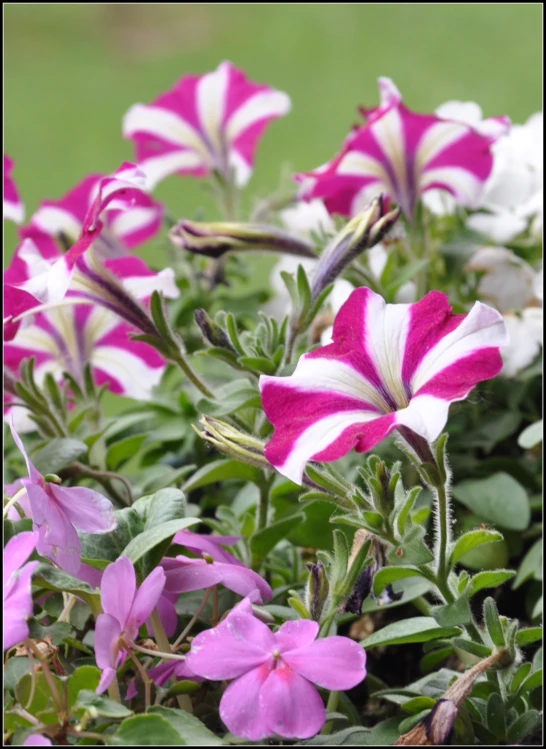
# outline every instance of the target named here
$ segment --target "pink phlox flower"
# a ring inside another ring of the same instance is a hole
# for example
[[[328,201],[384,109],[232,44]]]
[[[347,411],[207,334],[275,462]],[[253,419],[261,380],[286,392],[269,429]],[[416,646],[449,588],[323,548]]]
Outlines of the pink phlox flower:
[[[446,424],[450,403],[464,399],[478,382],[495,377],[503,367],[499,348],[509,343],[501,313],[477,301],[468,314],[453,314],[447,298],[442,292],[432,291],[414,304],[386,304],[382,297],[367,288],[359,288],[352,292],[334,320],[333,342],[301,357],[293,374],[288,377],[262,376],[259,381],[265,414],[275,428],[273,437],[266,447],[265,456],[280,473],[300,485],[307,461],[329,462],[337,460],[353,450],[367,452],[396,428],[406,427],[430,442],[437,438]]]
[[[31,592],[31,577],[38,565],[37,561],[25,563],[36,547],[38,536],[38,532],[21,532],[9,540],[4,549],[3,556],[3,621],[4,625],[3,640],[4,651],[21,642],[27,638],[29,634],[27,619],[32,615],[33,607]]]
[[[11,174],[14,165],[11,159],[4,154],[3,161],[3,167],[4,171],[3,178],[3,213],[4,219],[8,219],[18,224],[22,222],[24,218],[24,207],[21,201],[13,180]]]
[[[172,660],[164,662],[148,671],[148,676],[154,681],[157,686],[161,686],[167,682],[170,678],[174,678],[178,681],[183,680],[187,680],[194,681],[201,684],[205,679],[192,671],[186,661],[178,661]]]
[[[251,603],[246,598],[216,627],[198,634],[193,640],[185,661],[191,670],[207,679],[214,680],[234,679],[223,694],[220,704],[220,717],[230,731],[237,736],[256,741],[276,735],[286,738],[308,738],[318,733],[325,721],[325,711],[322,699],[312,684],[330,690],[345,690],[353,688],[366,677],[366,654],[358,644],[348,638],[337,636],[316,640],[319,624],[310,620],[289,621],[282,625],[277,633],[272,633],[268,627],[252,615]]]
[[[137,589],[135,571],[132,563],[127,557],[121,556],[117,561],[111,564],[104,570],[101,582],[101,604],[104,612],[97,617],[95,632],[95,652],[97,665],[103,671],[99,685],[96,690],[99,694],[105,691],[115,677],[117,668],[125,662],[127,651],[137,636],[140,627],[151,615],[157,604],[165,583],[165,573],[161,567],[154,569]]]
[[[271,599],[273,593],[268,583],[256,573],[243,565],[203,559],[194,559],[180,555],[174,558],[164,558],[161,563],[166,573],[165,593],[181,593],[204,589],[219,584],[242,596],[251,596],[255,602],[260,603]]]
[[[50,558],[69,574],[76,574],[80,566],[80,542],[76,528],[83,532],[100,534],[110,532],[117,526],[112,504],[108,499],[91,489],[83,487],[65,487],[46,481],[30,460],[22,442],[10,420],[11,432],[16,445],[25,459],[29,476],[20,480],[26,490],[34,528],[38,531],[37,550],[40,555]]]
[[[411,221],[420,196],[429,189],[447,190],[462,205],[474,207],[478,204],[484,184],[492,170],[493,162],[491,147],[498,137],[508,131],[509,121],[506,117],[491,118],[482,122],[478,130],[463,122],[440,118],[434,114],[426,115],[412,112],[403,105],[401,94],[389,78],[379,78],[380,106],[372,109],[362,111],[366,120],[365,124],[355,128],[346,139],[342,152],[331,161],[314,171],[296,176],[306,199],[321,197],[331,213],[354,216],[375,197],[383,193],[399,206]]]
[[[226,179],[230,179],[230,170],[234,171],[236,184],[241,187],[246,184],[251,175],[254,153],[258,140],[271,120],[287,114],[290,108],[290,99],[286,94],[249,81],[244,73],[225,61],[214,71],[201,76],[184,76],[172,89],[161,95],[150,105],[135,104],[126,114],[123,121],[123,136],[135,142],[137,159],[146,173],[151,184],[155,185],[167,176],[175,173],[203,176],[217,170]]]
[[[126,162],[112,175],[102,178],[98,184],[97,193],[84,218],[80,235],[76,243],[54,263],[19,286],[43,303],[51,303],[61,300],[68,290],[74,269],[86,252],[100,236],[104,226],[104,215],[107,210],[126,211],[133,207],[146,187],[146,176],[143,171],[133,164]]]
[[[105,182],[113,178],[98,175],[89,175],[58,201],[43,201],[35,214],[31,217],[29,225],[21,230],[21,236],[34,238],[38,235],[44,234],[54,239],[63,237],[72,244],[76,243],[80,237],[89,212],[93,209],[96,221],[97,210],[103,224],[100,234],[94,242],[94,247],[97,254],[104,258],[123,256],[129,250],[147,241],[159,231],[164,211],[164,207],[140,189],[127,188],[127,203],[117,208],[107,202],[105,196]],[[95,204],[102,188],[102,203],[97,208]]]
[[[240,536],[219,536],[198,534],[185,529],[176,534],[173,539],[173,543],[184,546],[194,554],[199,555],[204,552],[210,555],[214,561],[216,561],[244,566],[242,562],[221,547],[224,546],[232,546],[242,539]]]

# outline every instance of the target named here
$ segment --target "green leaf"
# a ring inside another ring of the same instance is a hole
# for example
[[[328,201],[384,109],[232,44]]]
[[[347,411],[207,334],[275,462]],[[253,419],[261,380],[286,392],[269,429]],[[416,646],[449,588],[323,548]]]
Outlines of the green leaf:
[[[493,644],[499,647],[502,647],[506,644],[504,634],[494,599],[490,597],[485,599],[483,608],[484,620],[490,637]]]
[[[453,646],[464,651],[476,656],[476,657],[483,658],[488,657],[492,652],[491,648],[476,642],[460,637],[455,637],[452,641]]]
[[[88,689],[80,689],[73,707],[74,711],[78,709],[84,710],[90,714],[93,719],[98,716],[116,719],[122,719],[132,715],[132,711],[123,705],[101,694],[96,694],[96,692]]]
[[[67,622],[54,622],[53,624],[46,626],[41,625],[38,621],[33,620],[29,622],[29,636],[34,639],[43,639],[47,636],[50,637],[53,645],[57,646],[69,635],[72,629],[71,625]]]
[[[156,714],[144,714],[131,717],[123,721],[114,735],[105,736],[105,740],[110,745],[128,746],[159,745],[186,745],[185,741],[177,730],[164,718]]]
[[[516,572],[512,570],[492,570],[478,573],[472,577],[469,588],[471,596],[483,589],[497,587],[505,582],[515,576]]]
[[[186,505],[186,501],[184,493],[180,490],[175,488],[166,488],[158,491],[150,496],[148,509],[146,513],[146,517],[144,529],[148,530],[168,521],[179,519],[185,517]]]
[[[13,692],[16,685],[23,675],[29,673],[30,669],[28,657],[22,656],[18,656],[9,658],[4,668],[4,689]]]
[[[368,597],[364,602],[362,608],[362,614],[371,613],[386,609],[403,605],[427,593],[432,588],[432,583],[424,579],[413,577],[396,581],[392,584],[394,592],[403,594],[401,599],[387,604],[381,604],[379,607],[372,597]]]
[[[220,459],[204,466],[200,469],[184,483],[182,490],[186,492],[190,492],[198,488],[214,483],[222,482],[230,479],[244,481],[260,482],[263,477],[261,471],[255,467],[232,459]]]
[[[396,519],[396,525],[399,535],[403,537],[409,525],[410,514],[417,498],[421,491],[421,487],[413,487],[408,493],[401,507]]]
[[[131,540],[121,553],[135,563],[158,545],[167,540],[172,538],[176,533],[200,522],[199,518],[183,518],[175,520],[171,520],[143,532]]]
[[[425,530],[422,526],[418,525],[411,529],[400,544],[395,548],[390,550],[387,556],[390,564],[397,566],[415,565],[416,566],[428,563],[434,559],[433,555],[424,540]]]
[[[48,444],[31,458],[38,471],[43,474],[52,473],[57,473],[64,468],[88,453],[88,446],[81,441],[69,438],[53,438],[48,441]]]
[[[193,715],[181,710],[159,706],[153,706],[148,708],[147,715],[158,715],[169,722],[172,727],[180,734],[186,744],[196,746],[216,746],[223,745],[225,742],[208,729],[206,726]]]
[[[479,529],[477,530],[469,531],[458,538],[454,546],[450,556],[450,566],[455,565],[461,558],[464,554],[481,545],[501,540],[503,539],[502,534],[496,531],[483,530]]]
[[[520,665],[514,674],[511,681],[510,686],[510,692],[514,694],[518,692],[519,688],[531,670],[532,664],[528,662]]]
[[[359,643],[366,649],[382,645],[388,645],[410,643],[416,643],[443,638],[448,638],[460,634],[460,629],[455,627],[440,627],[432,617],[415,617],[390,624],[372,634]]]
[[[33,582],[48,590],[58,591],[75,594],[84,600],[95,613],[100,605],[100,595],[88,584],[71,576],[65,572],[46,563],[40,563],[33,576]]]
[[[448,646],[439,648],[428,653],[422,657],[419,664],[421,672],[426,673],[434,670],[441,663],[446,660],[449,656],[453,654],[454,650],[452,646]]]
[[[471,613],[468,598],[465,594],[452,603],[431,608],[431,614],[439,625],[443,627],[452,627],[469,623],[471,619]]]
[[[542,686],[543,680],[543,670],[539,669],[530,674],[523,682],[520,687],[520,692],[523,693]]]
[[[541,724],[541,716],[539,712],[535,710],[529,710],[518,717],[509,727],[507,733],[507,744],[515,744],[519,742],[527,736],[537,730]]]
[[[139,434],[130,436],[120,440],[109,447],[106,454],[106,460],[107,468],[112,471],[116,470],[129,460],[136,454],[143,443],[147,438],[149,434]]]
[[[489,696],[486,707],[487,728],[489,729],[498,740],[504,738],[506,732],[505,713],[506,713],[502,697],[498,693],[494,693]]]
[[[259,566],[272,548],[290,533],[296,525],[300,524],[305,518],[305,514],[301,513],[275,523],[263,529],[258,531],[251,536],[249,543],[253,561],[253,567]]]
[[[53,702],[52,694],[43,672],[35,672],[33,676],[28,673],[22,676],[15,688],[14,693],[16,699],[32,716],[47,709]],[[54,681],[57,687],[59,694],[62,694],[62,684],[59,678],[55,675],[51,673],[51,677]]]
[[[542,639],[542,634],[543,632],[542,627],[532,627],[530,628],[524,629],[517,632],[516,637],[516,644],[520,647],[524,647]]]
[[[515,590],[529,578],[533,578],[538,580],[542,580],[542,539],[538,539],[527,553],[521,563],[512,587]]]
[[[90,665],[84,665],[77,668],[69,677],[66,685],[67,705],[69,709],[76,703],[81,690],[87,690],[94,694],[99,684],[101,673],[97,667]]]
[[[530,425],[525,429],[521,433],[518,438],[518,445],[524,449],[530,449],[541,443],[543,438],[543,422],[542,419]]]
[[[264,357],[256,357],[245,356],[239,358],[238,361],[245,369],[262,374],[273,375],[276,373],[277,368],[272,361]]]
[[[201,398],[197,403],[196,408],[199,412],[218,417],[233,413],[245,408],[259,408],[261,404],[260,396],[256,386],[251,383],[248,379],[242,378],[231,382],[215,391],[215,399]]]
[[[407,567],[399,567],[389,566],[378,571],[375,575],[373,581],[373,590],[375,596],[379,596],[386,586],[397,580],[412,577],[424,577],[419,570]]]
[[[523,486],[507,473],[499,472],[487,478],[463,481],[453,487],[452,492],[455,497],[483,520],[510,530],[524,530],[528,527],[530,520],[530,510],[528,496]]]
[[[426,709],[431,709],[436,705],[436,700],[430,697],[424,696],[418,696],[410,699],[402,704],[401,705],[401,709],[410,714],[414,715]]]

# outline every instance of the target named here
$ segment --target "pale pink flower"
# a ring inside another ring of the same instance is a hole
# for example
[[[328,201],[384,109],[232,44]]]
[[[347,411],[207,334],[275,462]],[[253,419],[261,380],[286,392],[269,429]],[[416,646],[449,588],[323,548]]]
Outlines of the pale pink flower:
[[[33,606],[31,592],[31,576],[38,565],[37,561],[25,563],[35,549],[38,539],[38,532],[21,532],[9,540],[4,549],[3,556],[3,650],[8,649],[28,638],[29,632],[27,620],[32,614]]]

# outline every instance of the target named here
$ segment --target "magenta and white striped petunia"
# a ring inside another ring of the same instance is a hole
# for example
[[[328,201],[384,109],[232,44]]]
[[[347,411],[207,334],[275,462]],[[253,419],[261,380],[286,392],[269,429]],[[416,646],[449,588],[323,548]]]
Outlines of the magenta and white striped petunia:
[[[164,208],[143,191],[136,190],[132,196],[130,204],[125,210],[116,209],[108,205],[102,208],[104,225],[99,237],[94,241],[95,252],[102,257],[115,257],[124,255],[129,250],[145,242],[156,234],[160,229]],[[20,231],[22,236],[34,238],[37,232],[55,238],[62,236],[71,244],[75,244],[80,237],[86,218],[98,195],[102,180],[109,179],[101,175],[89,175],[58,201],[43,201],[35,214],[31,217],[30,223]]]
[[[406,427],[428,441],[433,441],[439,436],[447,420],[450,402],[464,399],[477,383],[497,375],[503,367],[499,349],[508,343],[508,336],[501,314],[487,305],[477,302],[468,314],[453,314],[445,294],[433,290],[415,304],[386,304],[382,297],[367,288],[359,288],[353,292],[336,317],[333,330],[333,342],[302,356],[293,374],[288,377],[261,376],[260,383],[262,401],[267,418],[275,427],[274,436],[265,449],[265,456],[279,472],[300,485],[307,461],[329,462],[337,460],[353,449],[359,452],[368,451],[398,427]]]
[[[134,164],[124,162],[114,174],[103,178],[99,181],[96,194],[84,218],[79,238],[71,248],[55,262],[39,273],[34,273],[30,279],[20,285],[21,289],[27,292],[44,304],[59,301],[64,297],[70,285],[75,267],[90,247],[100,238],[104,225],[104,215],[106,211],[126,211],[134,207],[141,197],[146,186],[146,175]]]
[[[22,222],[24,218],[24,207],[21,201],[13,180],[11,174],[14,165],[11,159],[4,154],[3,161],[3,167],[4,171],[3,178],[3,217],[8,219],[18,224]]]
[[[112,392],[141,400],[150,398],[153,387],[159,383],[165,367],[165,362],[155,349],[142,342],[131,340],[129,334],[138,331],[138,319],[133,326],[120,318],[119,312],[106,291],[101,295],[99,285],[95,290],[79,268],[72,278],[71,288],[66,301],[81,299],[81,303],[54,305],[30,315],[25,324],[18,329],[13,339],[5,344],[4,361],[9,370],[16,374],[23,359],[35,356],[35,378],[40,383],[49,371],[59,382],[64,371],[68,371],[78,382],[83,383],[83,372],[86,364],[91,364],[96,384],[107,386]],[[167,268],[157,274],[152,272],[141,259],[132,256],[104,260],[104,267],[134,299],[146,302],[154,290],[161,290],[167,297],[174,298],[178,293],[172,270]],[[27,239],[21,246],[13,259],[9,277],[13,282],[17,277],[23,278],[55,261],[55,257],[44,257],[42,249]],[[20,290],[6,285],[5,292],[7,301]]]
[[[123,119],[123,136],[135,142],[137,159],[152,186],[174,173],[204,176],[216,170],[229,180],[231,169],[235,174],[235,182],[240,187],[246,184],[251,175],[254,153],[258,140],[271,120],[287,114],[290,108],[290,99],[286,94],[248,80],[244,73],[227,62],[222,62],[214,72],[199,76],[186,76],[180,79],[173,88],[161,95],[150,105],[137,104],[130,108]]]
[[[482,127],[478,130],[465,123],[442,118],[434,114],[426,115],[412,112],[403,105],[401,94],[389,78],[379,78],[380,105],[376,108],[362,111],[366,124],[356,127],[346,140],[342,152],[328,163],[311,172],[295,177],[302,185],[302,196],[306,198],[322,198],[330,212],[352,217],[375,197],[384,192],[398,206],[411,221],[420,196],[429,189],[444,190],[453,195],[458,202],[469,207],[476,207],[493,165],[491,145],[509,129],[509,120],[505,117],[492,118],[481,123]]]

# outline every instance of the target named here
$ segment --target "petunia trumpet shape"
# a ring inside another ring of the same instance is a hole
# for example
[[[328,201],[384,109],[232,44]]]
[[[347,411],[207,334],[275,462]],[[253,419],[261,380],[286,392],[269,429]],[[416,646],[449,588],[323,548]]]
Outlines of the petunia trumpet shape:
[[[147,241],[159,231],[164,210],[162,205],[140,190],[135,190],[129,205],[123,209],[115,209],[108,205],[101,209],[103,228],[94,243],[96,252],[103,257],[116,257],[125,255],[127,251]],[[97,174],[86,177],[58,201],[44,200],[30,220],[29,224],[21,230],[21,236],[33,238],[37,234],[44,234],[54,239],[61,238],[71,246],[77,242],[82,232],[87,215],[92,207],[101,187],[101,181],[108,178]]]
[[[13,438],[26,462],[29,478],[22,478],[21,483],[26,490],[34,527],[38,532],[37,549],[38,553],[53,560],[63,569],[73,575],[77,573],[81,563],[80,542],[76,528],[85,533],[108,533],[116,527],[116,521],[112,504],[109,500],[93,490],[85,487],[72,487],[66,488],[45,480],[30,460],[20,439],[11,422],[10,426]]]
[[[491,172],[493,164],[491,148],[496,139],[507,131],[510,121],[505,117],[493,118],[484,122],[479,130],[461,122],[441,118],[433,114],[427,115],[412,112],[403,105],[401,94],[389,78],[379,78],[380,106],[363,112],[365,124],[355,128],[346,140],[342,152],[330,162],[310,173],[298,176],[304,198],[322,198],[331,213],[354,216],[374,197],[384,192],[400,208],[411,221],[420,196],[429,189],[447,190],[462,205],[473,207],[478,203],[484,184]]]
[[[324,703],[312,684],[331,690],[346,690],[354,687],[365,678],[366,653],[357,643],[345,637],[338,636],[315,640],[319,629],[318,623],[310,620],[289,621],[282,625],[277,633],[272,633],[266,625],[253,616],[250,602],[245,598],[216,628],[199,633],[193,640],[186,661],[190,669],[204,678],[212,680],[234,679],[223,694],[220,704],[220,717],[230,731],[237,736],[256,741],[276,735],[286,738],[308,738],[319,732],[325,721]]]
[[[203,176],[217,170],[228,181],[233,169],[237,186],[244,186],[251,175],[254,153],[258,140],[271,120],[287,114],[290,108],[290,99],[286,94],[249,81],[244,73],[225,61],[214,71],[202,76],[184,76],[172,89],[161,95],[150,105],[135,104],[126,114],[123,121],[123,136],[135,142],[137,158],[152,186],[174,173]]]
[[[38,532],[21,532],[10,539],[4,548],[3,557],[3,620],[4,624],[3,641],[3,650],[8,649],[28,638],[29,633],[27,619],[32,615],[31,577],[39,562],[31,562],[25,563],[35,549],[38,539]]]
[[[146,176],[143,171],[133,164],[124,162],[114,174],[103,178],[99,181],[96,195],[85,215],[78,241],[70,249],[55,262],[20,285],[20,288],[27,292],[43,303],[49,303],[61,300],[68,290],[74,270],[93,243],[100,238],[104,225],[104,217],[106,210],[126,211],[132,208],[141,197],[146,185]]]
[[[464,399],[478,382],[494,377],[500,372],[503,363],[498,349],[509,341],[500,312],[477,302],[468,314],[453,314],[447,298],[442,292],[431,291],[419,302],[412,304],[386,304],[382,297],[367,288],[359,288],[353,292],[336,317],[333,330],[333,342],[301,357],[293,374],[288,377],[261,376],[260,381],[262,400],[267,419],[276,427],[273,437],[266,447],[265,456],[279,472],[300,485],[307,461],[329,462],[337,460],[354,448],[358,453],[368,451],[396,428],[406,427],[430,442],[438,437],[446,423],[450,402]]]
[[[164,558],[161,563],[166,573],[165,593],[174,594],[204,589],[219,584],[242,596],[250,596],[254,602],[261,604],[271,599],[272,595],[271,589],[267,582],[256,573],[240,564],[227,563],[215,561],[210,557],[206,559],[194,559],[180,555],[175,558]]]
[[[126,556],[121,556],[117,561],[109,565],[104,571],[101,582],[101,604],[104,612],[97,617],[95,632],[95,652],[97,665],[103,672],[96,691],[100,694],[105,691],[114,679],[118,668],[125,662],[127,651],[138,634],[139,628],[151,615],[163,590],[165,582],[165,572],[159,567],[154,569],[137,590],[135,571],[132,563]]]
[[[24,207],[21,201],[13,180],[11,174],[13,167],[13,161],[4,154],[3,161],[3,167],[4,171],[3,178],[3,217],[20,224],[24,218]]]

